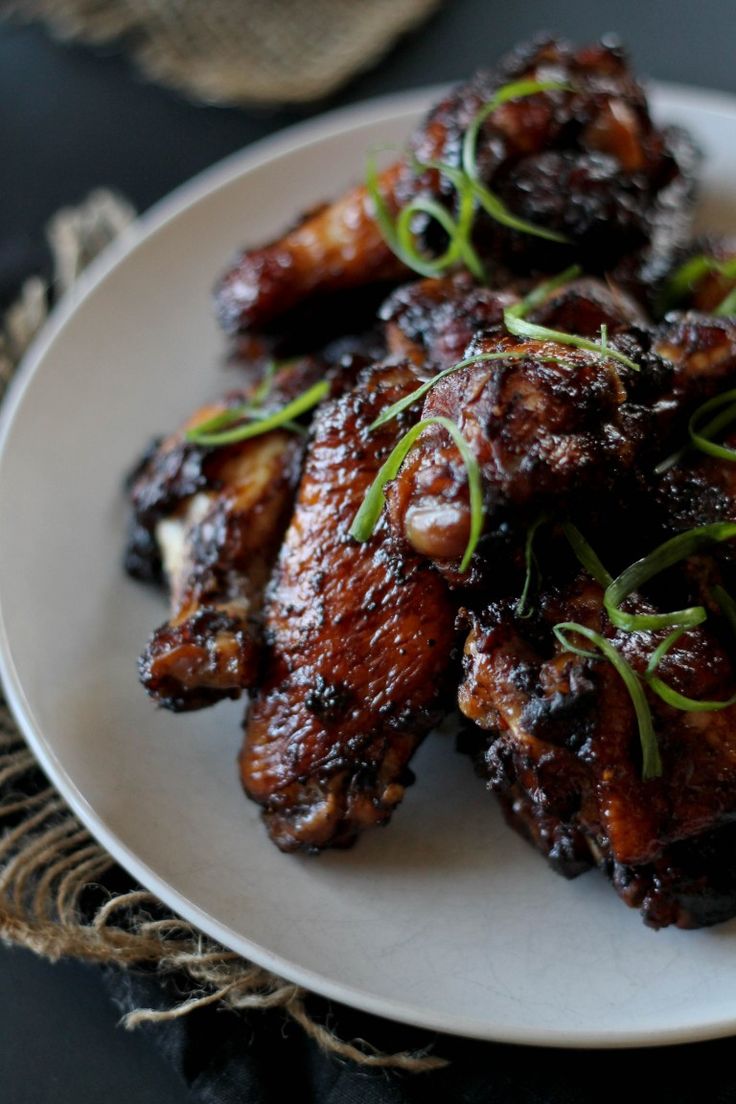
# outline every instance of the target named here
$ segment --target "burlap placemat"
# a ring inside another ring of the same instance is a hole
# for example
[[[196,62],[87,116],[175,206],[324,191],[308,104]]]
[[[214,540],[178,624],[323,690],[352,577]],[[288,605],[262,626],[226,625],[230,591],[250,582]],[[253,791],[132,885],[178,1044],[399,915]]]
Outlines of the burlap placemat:
[[[184,997],[167,1010],[139,1009],[124,1017],[126,1026],[175,1018],[218,1001],[235,1010],[280,1008],[326,1051],[364,1066],[377,1066],[417,1072],[439,1068],[447,1063],[425,1052],[385,1054],[374,1050],[367,1042],[344,1042],[310,1015],[305,1006],[306,991],[229,951],[165,908],[152,894],[135,886],[71,812],[41,772],[0,695],[0,937],[55,960],[65,955],[125,967],[143,967],[184,979]],[[135,214],[129,204],[106,190],[93,192],[79,208],[60,211],[48,226],[48,237],[55,266],[51,282],[35,276],[28,280],[0,325],[0,399],[23,353],[46,319],[50,305],[70,288],[87,263],[129,224]]]
[[[28,19],[42,19],[60,35],[89,42],[118,41],[129,49],[148,75],[205,102],[228,104],[309,102],[327,96],[357,72],[374,64],[399,36],[414,27],[438,5],[440,0],[7,0],[5,7],[10,14]]]

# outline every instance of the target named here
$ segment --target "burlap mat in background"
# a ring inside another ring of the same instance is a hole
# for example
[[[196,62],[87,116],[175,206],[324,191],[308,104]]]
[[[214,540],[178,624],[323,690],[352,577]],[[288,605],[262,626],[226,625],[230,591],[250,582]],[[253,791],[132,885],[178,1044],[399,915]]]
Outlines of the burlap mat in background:
[[[95,43],[115,41],[130,49],[146,74],[208,104],[307,103],[328,95],[356,73],[374,64],[399,36],[414,27],[438,5],[440,0],[6,0],[4,10],[23,19],[42,19],[59,35]]]
[[[308,1035],[327,1051],[365,1066],[391,1067],[414,1072],[430,1070],[447,1064],[426,1052],[386,1054],[375,1051],[368,1043],[346,1043],[307,1013],[304,991],[217,944],[168,910],[151,894],[135,886],[73,815],[36,765],[0,694],[0,937],[54,960],[66,956],[126,967],[144,967],[165,976],[177,975],[182,1001],[167,1010],[140,1009],[125,1017],[126,1026],[175,1018],[218,1001],[235,1010],[278,1008],[301,1025]],[[50,304],[70,288],[86,264],[130,223],[135,213],[127,202],[102,189],[91,194],[79,208],[60,211],[50,223],[48,237],[54,260],[54,277],[50,288],[40,276],[29,279],[0,325],[0,400],[25,349],[45,320]]]

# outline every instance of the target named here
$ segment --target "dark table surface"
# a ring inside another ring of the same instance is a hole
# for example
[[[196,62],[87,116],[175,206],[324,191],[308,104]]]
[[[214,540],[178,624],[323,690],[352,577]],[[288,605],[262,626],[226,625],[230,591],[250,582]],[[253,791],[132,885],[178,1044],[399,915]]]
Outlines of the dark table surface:
[[[44,259],[42,224],[60,205],[78,202],[91,188],[105,184],[124,192],[141,210],[196,172],[234,150],[317,110],[388,92],[460,77],[539,29],[551,29],[583,42],[612,29],[626,42],[640,71],[654,77],[736,92],[732,6],[728,0],[621,0],[613,7],[585,0],[527,0],[522,4],[503,4],[485,0],[450,0],[433,20],[400,45],[375,69],[359,77],[330,103],[303,110],[240,110],[200,107],[145,81],[128,61],[113,49],[91,50],[53,42],[39,29],[0,23],[0,300],[17,277],[19,257],[30,268]],[[0,1099],[9,1104],[119,1104],[183,1104],[189,1094],[158,1053],[149,1034],[123,1032],[96,970],[76,963],[48,965],[26,951],[0,949]],[[692,1048],[695,1066],[706,1060],[701,1048]]]

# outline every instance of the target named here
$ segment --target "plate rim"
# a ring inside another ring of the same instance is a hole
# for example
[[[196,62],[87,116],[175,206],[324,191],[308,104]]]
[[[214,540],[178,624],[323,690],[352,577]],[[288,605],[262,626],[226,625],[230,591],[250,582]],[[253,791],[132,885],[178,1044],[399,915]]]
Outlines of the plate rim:
[[[269,970],[327,998],[382,1017],[435,1032],[489,1041],[561,1048],[624,1048],[682,1044],[736,1034],[736,1003],[731,1018],[718,1017],[698,1025],[630,1031],[612,1029],[577,1032],[535,1028],[523,1038],[517,1028],[506,1032],[500,1024],[491,1031],[482,1021],[460,1017],[422,1016],[421,1010],[330,979],[277,955],[223,924],[171,886],[106,826],[63,766],[35,718],[14,665],[2,605],[0,601],[0,680],[9,706],[23,736],[45,773],[90,833],[121,866],[172,909],[210,937]],[[56,305],[14,374],[0,408],[0,472],[12,426],[26,390],[60,333],[94,290],[134,251],[210,194],[268,163],[354,128],[423,111],[449,86],[436,84],[362,100],[296,123],[228,155],[177,187],[141,215],[91,263],[69,293]],[[647,87],[676,107],[693,106],[736,119],[736,95],[678,83],[651,81]]]

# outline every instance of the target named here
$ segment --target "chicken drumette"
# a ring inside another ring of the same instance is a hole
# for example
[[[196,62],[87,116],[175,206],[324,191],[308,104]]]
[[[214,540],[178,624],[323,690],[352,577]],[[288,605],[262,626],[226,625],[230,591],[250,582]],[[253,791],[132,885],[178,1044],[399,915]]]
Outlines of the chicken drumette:
[[[514,52],[494,71],[484,71],[454,90],[434,108],[412,136],[407,154],[380,176],[379,185],[390,215],[418,196],[431,196],[452,209],[455,199],[453,181],[436,169],[417,166],[441,162],[456,169],[461,163],[463,139],[474,119],[500,88],[517,81],[536,81],[560,86],[503,103],[483,120],[477,143],[477,178],[518,218],[537,224],[563,242],[512,229],[478,209],[472,239],[496,286],[503,284],[506,272],[554,272],[577,259],[590,271],[603,272],[621,263],[620,278],[647,298],[687,238],[697,157],[684,133],[655,127],[643,91],[634,78],[619,47],[604,44],[577,50],[554,40],[542,40]],[[365,187],[356,187],[341,199],[314,212],[278,241],[243,253],[216,286],[217,313],[226,331],[264,327],[305,299],[317,295],[405,277],[410,274],[385,241],[374,218],[374,206]],[[435,223],[419,229],[427,250],[444,247]]]

